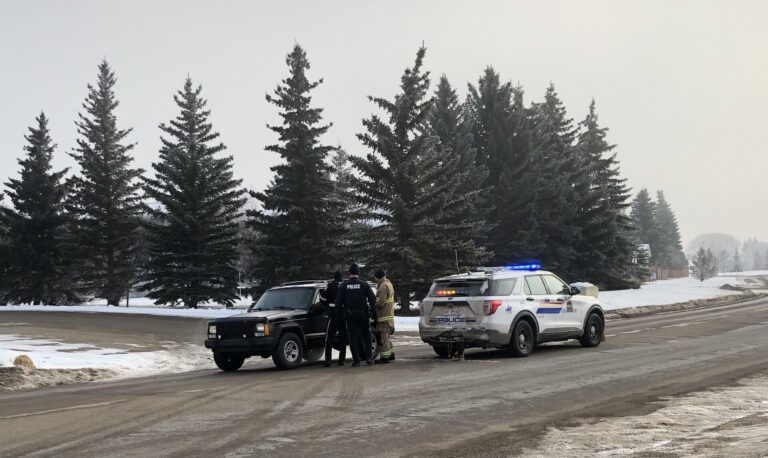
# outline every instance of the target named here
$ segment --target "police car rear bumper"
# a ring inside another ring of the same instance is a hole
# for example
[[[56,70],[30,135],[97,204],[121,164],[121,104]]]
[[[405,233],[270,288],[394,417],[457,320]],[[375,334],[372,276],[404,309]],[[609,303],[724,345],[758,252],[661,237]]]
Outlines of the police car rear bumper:
[[[419,329],[422,341],[431,345],[458,342],[464,342],[466,346],[479,347],[484,347],[505,345],[509,343],[509,336],[492,329],[454,328],[437,328],[423,327]]]

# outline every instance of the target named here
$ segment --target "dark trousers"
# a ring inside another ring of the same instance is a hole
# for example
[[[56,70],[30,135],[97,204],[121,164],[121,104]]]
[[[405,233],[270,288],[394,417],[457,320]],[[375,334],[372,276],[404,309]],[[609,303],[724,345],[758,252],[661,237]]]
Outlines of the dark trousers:
[[[349,339],[346,320],[342,313],[338,315],[331,309],[329,316],[328,326],[326,335],[325,346],[325,361],[330,362],[332,358],[332,354],[333,344],[338,334],[338,342],[340,346],[339,353],[339,361],[344,362],[346,358],[346,349]]]
[[[350,339],[350,346],[353,359],[356,363],[362,360],[367,360],[372,358],[372,348],[371,335],[369,325],[369,319],[367,315],[355,314],[350,313],[347,317],[347,323]]]

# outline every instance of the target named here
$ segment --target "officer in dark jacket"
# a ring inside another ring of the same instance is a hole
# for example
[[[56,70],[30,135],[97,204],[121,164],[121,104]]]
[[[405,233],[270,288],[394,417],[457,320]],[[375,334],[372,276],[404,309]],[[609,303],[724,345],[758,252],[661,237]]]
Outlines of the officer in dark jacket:
[[[350,346],[353,358],[353,367],[359,366],[362,359],[366,360],[367,364],[373,364],[372,355],[372,347],[369,321],[371,316],[375,318],[375,305],[376,299],[371,287],[368,283],[359,279],[359,266],[353,263],[349,270],[350,278],[341,284],[335,302],[337,308],[341,307],[345,308],[350,340]]]
[[[333,346],[333,342],[337,335],[340,345],[338,365],[343,367],[346,357],[346,348],[348,344],[349,338],[347,329],[346,318],[344,309],[336,306],[335,302],[342,279],[342,273],[338,271],[334,273],[334,279],[328,283],[325,290],[322,295],[323,302],[326,306],[329,319],[325,344],[325,367],[330,367]]]

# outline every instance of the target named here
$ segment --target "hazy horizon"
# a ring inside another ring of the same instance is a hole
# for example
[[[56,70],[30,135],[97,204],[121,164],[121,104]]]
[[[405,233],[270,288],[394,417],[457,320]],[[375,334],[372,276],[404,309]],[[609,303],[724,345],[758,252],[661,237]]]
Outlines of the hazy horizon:
[[[766,118],[762,110],[768,100],[768,53],[768,32],[762,23],[768,4],[760,2],[536,2],[403,2],[227,2],[223,4],[192,2],[5,1],[0,6],[0,89],[0,181],[16,175],[27,129],[41,110],[46,112],[57,148],[54,163],[57,168],[75,166],[66,153],[73,149],[77,135],[74,123],[89,85],[95,82],[99,60],[106,58],[117,75],[118,126],[135,128],[128,140],[139,143],[134,151],[135,165],[149,171],[159,148],[160,125],[178,113],[172,98],[189,74],[208,100],[214,126],[235,159],[235,173],[249,189],[263,189],[272,177],[269,167],[278,162],[278,155],[263,150],[278,139],[265,125],[278,121],[277,109],[263,98],[287,75],[285,56],[296,42],[306,49],[311,65],[310,78],[326,81],[313,92],[313,105],[325,108],[324,119],[334,124],[325,138],[326,144],[340,144],[353,155],[366,152],[354,135],[362,131],[361,120],[376,112],[367,95],[391,97],[397,90],[403,69],[411,64],[422,41],[427,47],[425,66],[432,74],[433,87],[441,74],[446,74],[463,99],[468,82],[475,83],[486,66],[493,65],[503,78],[524,86],[527,103],[541,99],[548,84],[553,81],[575,124],[585,118],[590,100],[595,97],[601,125],[610,129],[608,140],[616,146],[622,172],[634,189],[663,190],[678,217],[684,245],[701,232],[724,232],[743,240],[752,236],[768,241],[768,212],[755,210],[752,202],[768,192],[762,133]]]

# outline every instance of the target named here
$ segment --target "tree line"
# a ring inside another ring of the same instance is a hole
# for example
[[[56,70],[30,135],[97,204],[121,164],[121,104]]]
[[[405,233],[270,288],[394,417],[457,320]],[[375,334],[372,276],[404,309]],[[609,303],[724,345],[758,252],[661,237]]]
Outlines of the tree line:
[[[390,99],[373,95],[368,98],[376,112],[364,119],[358,136],[365,154],[348,154],[342,147],[325,144],[321,138],[331,127],[311,98],[322,79],[310,80],[307,53],[297,44],[286,57],[288,75],[265,100],[277,109],[283,122],[269,127],[278,140],[265,151],[281,156],[268,186],[263,191],[247,191],[233,173],[233,162],[209,120],[210,111],[199,87],[189,77],[174,98],[179,115],[159,126],[163,142],[150,174],[133,166],[131,129],[119,125],[116,115],[115,75],[106,61],[100,64],[96,85],[90,86],[77,121],[77,147],[68,153],[80,166],[76,174],[52,170],[51,159],[56,148],[49,134],[47,117],[42,112],[29,131],[19,177],[6,182],[6,193],[12,205],[0,211],[0,303],[70,304],[88,297],[104,298],[114,306],[133,289],[144,291],[159,304],[183,304],[189,308],[208,301],[231,305],[236,298],[239,276],[253,280],[255,293],[289,280],[328,278],[330,272],[355,261],[370,269],[383,266],[398,285],[400,303],[407,304],[412,293],[422,294],[433,278],[482,265],[537,261],[566,278],[590,281],[608,289],[637,286],[636,244],[646,243],[645,224],[631,195],[593,100],[580,123],[570,118],[552,83],[541,101],[526,102],[523,88],[503,80],[493,67],[486,68],[463,101],[444,74],[433,88],[431,74],[423,68],[427,49],[420,48],[412,65],[403,70],[397,94]],[[653,238],[648,239],[659,262],[679,262],[673,250],[655,248],[674,245],[668,230],[677,223],[661,193],[651,212]],[[245,211],[247,194],[259,204]]]

